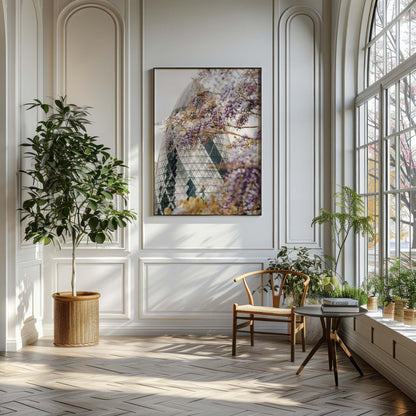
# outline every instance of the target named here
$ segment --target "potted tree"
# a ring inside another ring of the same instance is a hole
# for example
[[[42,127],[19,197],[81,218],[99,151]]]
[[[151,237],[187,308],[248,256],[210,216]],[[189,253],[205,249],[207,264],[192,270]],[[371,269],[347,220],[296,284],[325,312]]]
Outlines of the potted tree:
[[[104,244],[117,229],[126,227],[127,223],[137,218],[134,212],[125,208],[128,192],[127,182],[122,171],[125,166],[122,161],[110,155],[108,148],[97,142],[96,138],[87,134],[86,125],[89,124],[87,108],[67,103],[65,97],[60,97],[51,105],[36,100],[28,105],[30,109],[39,107],[45,114],[45,120],[38,122],[35,135],[22,145],[29,150],[25,153],[32,160],[32,168],[20,171],[32,179],[32,185],[25,187],[27,191],[27,198],[23,203],[21,220],[26,222],[25,229],[25,240],[47,245],[53,243],[59,248],[67,241],[71,241],[72,251],[72,267],[71,292],[54,293],[54,343],[58,346],[84,346],[98,344],[98,293],[76,291],[76,248],[84,241],[90,241],[97,244]]]
[[[351,233],[355,235],[368,233],[374,239],[374,234],[371,223],[371,216],[365,215],[365,205],[360,195],[350,188],[346,186],[340,186],[341,190],[333,195],[336,207],[338,207],[340,211],[331,212],[322,208],[319,216],[313,218],[311,225],[320,224],[329,224],[331,227],[332,238],[337,247],[337,251],[334,256],[325,256],[329,263],[335,275],[338,275],[337,269],[341,255],[348,237]],[[345,279],[341,276],[341,283],[345,284]]]

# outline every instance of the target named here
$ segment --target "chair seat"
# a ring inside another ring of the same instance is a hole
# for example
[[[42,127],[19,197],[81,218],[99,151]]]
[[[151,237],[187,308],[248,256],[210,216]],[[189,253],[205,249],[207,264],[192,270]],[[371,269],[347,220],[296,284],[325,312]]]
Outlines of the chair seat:
[[[247,304],[248,305],[237,305],[236,310],[238,312],[243,313],[268,315],[289,317],[292,316],[292,308],[279,308],[263,306],[259,306]]]

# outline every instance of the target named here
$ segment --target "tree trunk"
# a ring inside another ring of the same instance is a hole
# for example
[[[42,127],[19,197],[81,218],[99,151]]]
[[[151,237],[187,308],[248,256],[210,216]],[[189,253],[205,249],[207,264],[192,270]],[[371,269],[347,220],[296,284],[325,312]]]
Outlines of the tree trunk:
[[[76,241],[76,234],[74,228],[72,231],[72,277],[71,282],[72,296],[76,296],[76,266],[75,261]]]

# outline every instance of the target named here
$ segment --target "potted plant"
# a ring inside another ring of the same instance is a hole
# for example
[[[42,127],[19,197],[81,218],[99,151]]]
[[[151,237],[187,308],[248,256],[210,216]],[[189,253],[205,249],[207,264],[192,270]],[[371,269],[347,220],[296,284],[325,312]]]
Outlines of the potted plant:
[[[319,291],[321,286],[321,276],[323,264],[321,258],[317,255],[311,253],[309,248],[303,247],[295,248],[289,248],[283,245],[274,259],[269,259],[268,269],[273,270],[294,270],[306,274],[311,278],[308,290],[308,297],[311,298],[319,295]],[[299,298],[303,292],[303,283],[299,285],[296,279],[292,276],[288,276],[287,281],[288,291],[293,297],[293,304],[299,304]],[[266,291],[270,290],[270,286],[266,285],[265,290]]]
[[[416,308],[415,310],[416,304],[416,279],[414,275],[408,279],[406,283],[407,289],[407,295],[408,299],[407,303],[406,308],[403,309],[403,319],[404,323],[411,325],[416,325]]]
[[[382,280],[380,277],[373,275],[366,277],[363,283],[363,288],[367,293],[367,310],[378,310],[378,294],[381,293]]]
[[[313,218],[311,225],[320,224],[327,224],[331,226],[332,238],[337,247],[337,251],[334,256],[325,255],[335,274],[338,274],[337,269],[341,255],[348,237],[351,233],[355,235],[368,233],[374,239],[374,234],[371,223],[372,220],[370,216],[365,215],[365,205],[362,197],[349,187],[345,186],[340,186],[340,192],[334,194],[335,206],[339,208],[339,211],[331,212],[322,208],[319,216]],[[342,284],[346,280],[341,276]]]
[[[294,270],[308,275],[310,279],[308,290],[307,304],[318,302],[321,296],[323,290],[324,282],[327,277],[324,268],[324,263],[318,255],[311,253],[310,249],[305,247],[293,248],[282,246],[275,258],[269,260],[268,269],[273,270]],[[289,295],[285,303],[298,305],[303,291],[303,283],[299,283],[296,276],[287,275],[287,283]],[[321,337],[322,333],[321,325],[319,321],[310,317],[306,317],[307,339],[307,343],[314,344]],[[271,291],[270,282],[263,287],[264,292]]]
[[[380,278],[380,290],[379,294],[381,303],[383,307],[383,317],[387,319],[393,319],[394,317],[395,305],[394,300],[392,294],[392,289],[389,283],[388,278],[388,273]]]
[[[394,300],[395,305],[394,312],[394,319],[398,321],[403,321],[404,317],[404,313],[403,311],[408,301],[407,283],[409,279],[413,279],[414,274],[412,270],[402,259],[398,258],[394,258],[389,260],[388,274],[389,282],[391,288],[391,292]]]
[[[32,179],[32,185],[26,187],[27,197],[22,206],[22,221],[26,221],[25,230],[25,240],[47,245],[53,243],[60,249],[62,243],[71,241],[72,251],[72,267],[71,292],[54,293],[54,343],[59,346],[76,346],[93,345],[98,343],[98,299],[100,295],[94,292],[79,292],[76,288],[76,248],[84,241],[102,244],[111,238],[112,233],[118,229],[123,228],[137,217],[134,212],[124,208],[129,191],[122,171],[125,166],[122,161],[110,155],[108,148],[97,142],[96,138],[87,134],[86,125],[89,124],[87,108],[67,103],[65,97],[60,97],[51,105],[36,100],[28,105],[28,109],[39,108],[45,113],[45,120],[38,122],[35,135],[22,145],[29,150],[25,153],[32,161],[32,168],[20,171]]]

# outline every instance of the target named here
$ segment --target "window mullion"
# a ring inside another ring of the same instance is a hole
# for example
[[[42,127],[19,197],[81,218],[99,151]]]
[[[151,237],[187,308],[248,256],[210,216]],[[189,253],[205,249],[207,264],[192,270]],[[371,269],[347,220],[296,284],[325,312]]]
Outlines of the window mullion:
[[[380,154],[379,159],[379,169],[378,204],[379,208],[378,217],[379,240],[378,251],[379,272],[382,276],[384,272],[383,260],[385,252],[385,241],[386,225],[384,220],[386,207],[385,204],[386,197],[384,195],[385,183],[387,182],[386,173],[388,170],[388,153],[384,150],[386,145],[385,138],[385,116],[388,109],[386,102],[386,96],[382,85],[379,86],[379,111],[380,119],[378,136],[379,138],[379,150]]]

